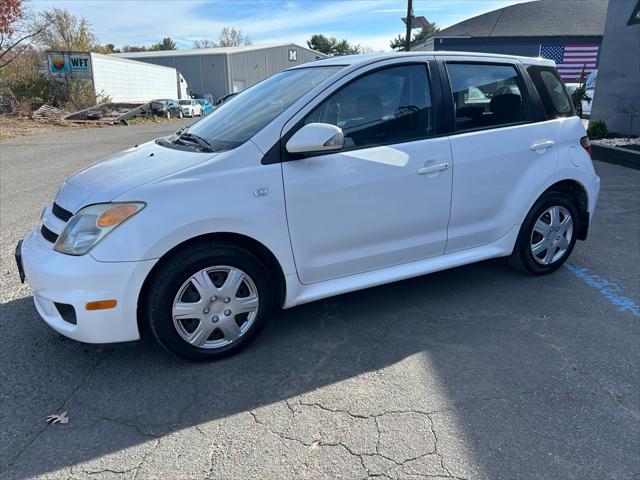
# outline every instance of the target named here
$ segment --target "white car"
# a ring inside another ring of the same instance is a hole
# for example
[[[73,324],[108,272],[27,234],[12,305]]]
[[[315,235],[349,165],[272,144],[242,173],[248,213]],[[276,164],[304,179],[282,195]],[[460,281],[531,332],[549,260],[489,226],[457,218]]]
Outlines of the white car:
[[[37,311],[51,327],[70,338],[94,344],[138,340],[145,324],[163,347],[175,354],[197,360],[220,358],[247,345],[264,325],[274,306],[288,308],[331,296],[496,257],[509,257],[515,266],[532,275],[550,274],[564,263],[578,240],[585,240],[599,193],[599,179],[592,165],[588,139],[551,60],[467,53],[418,52],[336,57],[289,69],[248,88],[184,131],[127,150],[88,167],[69,178],[43,213],[41,224],[16,247],[18,266],[32,287]],[[479,87],[489,101],[478,106],[470,92]]]
[[[182,110],[183,115],[191,117],[202,116],[202,108],[200,104],[197,100],[193,99],[185,99],[177,101],[179,104]]]

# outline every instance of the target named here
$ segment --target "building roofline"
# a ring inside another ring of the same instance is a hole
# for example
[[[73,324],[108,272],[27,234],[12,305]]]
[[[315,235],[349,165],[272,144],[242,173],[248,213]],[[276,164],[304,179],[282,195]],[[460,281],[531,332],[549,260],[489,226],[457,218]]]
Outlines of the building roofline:
[[[294,43],[278,43],[274,44],[245,45],[232,47],[221,47],[167,50],[160,50],[137,52],[127,52],[110,54],[116,57],[134,59],[139,58],[162,57],[187,56],[214,55],[228,55],[238,53],[282,47],[287,47],[289,46],[301,49],[306,50],[324,58],[326,55],[322,53]]]
[[[85,52],[88,53],[93,57],[95,56],[117,61],[124,62],[132,64],[139,65],[144,62],[140,62],[133,59],[122,57],[116,57],[112,55],[108,54],[102,54],[94,52]],[[175,68],[151,63],[144,63],[145,65],[153,67],[160,69],[166,69],[171,70],[175,72],[176,70]]]

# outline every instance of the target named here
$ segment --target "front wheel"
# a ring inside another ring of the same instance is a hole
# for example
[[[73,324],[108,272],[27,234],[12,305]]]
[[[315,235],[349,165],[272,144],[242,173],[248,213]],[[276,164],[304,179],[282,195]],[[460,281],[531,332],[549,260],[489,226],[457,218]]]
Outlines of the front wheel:
[[[178,356],[197,361],[218,359],[236,352],[248,345],[256,336],[264,324],[272,309],[273,297],[269,273],[260,261],[248,251],[230,244],[201,244],[177,254],[164,263],[151,280],[146,304],[143,312],[155,337],[164,348]]]
[[[550,273],[557,269],[564,263],[571,253],[575,245],[578,228],[578,214],[574,203],[570,197],[562,193],[556,192],[548,192],[543,194],[530,211],[522,224],[510,261],[513,266],[520,270],[533,275],[540,275]]]
[[[181,109],[179,113],[179,118],[182,119],[183,117],[183,113]]]

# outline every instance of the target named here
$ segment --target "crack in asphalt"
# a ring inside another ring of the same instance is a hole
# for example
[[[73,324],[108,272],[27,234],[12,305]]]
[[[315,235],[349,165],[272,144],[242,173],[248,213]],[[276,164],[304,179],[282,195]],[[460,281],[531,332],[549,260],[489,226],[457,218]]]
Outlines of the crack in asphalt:
[[[108,422],[124,426],[130,428],[134,430],[142,436],[151,439],[157,439],[161,437],[161,436],[150,433],[143,430],[143,424],[142,426],[130,421],[125,420],[127,419],[116,418],[103,416],[98,419],[91,425],[93,426],[102,421]]]
[[[416,410],[401,410],[384,412],[367,416],[353,413],[349,411],[329,408],[319,403],[304,403],[299,400],[298,404],[303,407],[316,407],[333,414],[345,414],[356,419],[373,420],[377,431],[377,437],[375,447],[375,453],[357,453],[342,442],[328,442],[318,439],[308,442],[285,434],[274,429],[266,423],[260,421],[254,410],[248,411],[255,424],[265,429],[270,433],[281,439],[295,442],[306,447],[340,447],[358,459],[365,473],[364,478],[392,478],[391,468],[386,468],[385,474],[372,473],[365,463],[364,458],[368,457],[372,458],[379,457],[392,463],[394,467],[398,467],[406,475],[420,476],[426,478],[451,478],[457,480],[467,480],[461,477],[454,476],[445,465],[443,456],[438,447],[438,440],[433,419],[431,415],[439,411],[427,412]],[[428,421],[429,427],[434,439],[434,449],[416,456],[399,461],[391,457],[380,453],[380,447],[381,431],[378,419],[385,416],[404,414],[414,414],[423,415]],[[416,474],[407,471],[404,466],[430,455],[436,455],[444,475]],[[285,400],[287,407],[294,417],[296,412],[289,402]],[[209,479],[213,472],[210,471]]]
[[[364,471],[368,472],[366,467],[362,458],[362,454],[358,454],[354,452],[347,446],[340,442],[324,442],[321,440],[315,440],[309,443],[307,443],[297,438],[285,435],[274,430],[266,424],[259,421],[254,411],[250,410],[248,412],[256,424],[264,428],[272,434],[282,439],[295,442],[306,447],[341,447],[351,455],[359,459],[361,465]],[[308,469],[308,464],[305,463]]]
[[[143,455],[141,460],[137,466],[135,467],[135,471],[134,475],[133,480],[136,480],[137,477],[141,467],[143,466],[146,461],[158,448],[160,444],[161,440],[161,438],[157,438],[155,441],[155,445],[145,454]]]
[[[460,477],[453,476],[449,468],[445,466],[444,461],[444,456],[440,451],[438,447],[438,436],[435,429],[435,425],[434,421],[432,417],[433,414],[426,414],[427,418],[429,419],[429,423],[432,433],[434,437],[434,447],[435,453],[438,457],[440,461],[441,468],[446,472],[448,476],[456,479],[457,480],[465,480]]]
[[[70,400],[75,396],[94,374],[102,363],[112,355],[114,350],[112,347],[107,354],[99,359],[89,371],[82,380],[71,393],[55,410],[57,412],[62,411]],[[16,455],[6,466],[2,471],[8,470],[16,464],[21,457],[37,440],[52,424],[47,422],[46,425],[37,432],[29,443],[22,449]]]
[[[600,390],[606,394],[611,398],[626,412],[632,416],[636,420],[640,419],[640,412],[633,409],[624,403],[624,396],[606,386],[598,379],[589,372],[579,367],[576,363],[571,360],[563,349],[557,345],[546,335],[541,333],[535,332],[536,335],[544,340],[550,347],[558,352],[563,360],[571,369],[573,371],[585,377]],[[591,390],[595,393],[600,393],[592,388]]]

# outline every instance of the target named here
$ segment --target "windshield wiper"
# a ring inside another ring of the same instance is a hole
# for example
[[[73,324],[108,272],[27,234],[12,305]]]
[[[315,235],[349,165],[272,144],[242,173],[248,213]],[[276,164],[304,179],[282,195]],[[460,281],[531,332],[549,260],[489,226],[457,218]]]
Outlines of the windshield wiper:
[[[181,140],[191,141],[197,143],[204,151],[211,152],[215,151],[212,145],[205,139],[197,135],[187,131],[186,131],[182,133],[177,137],[180,141]]]

